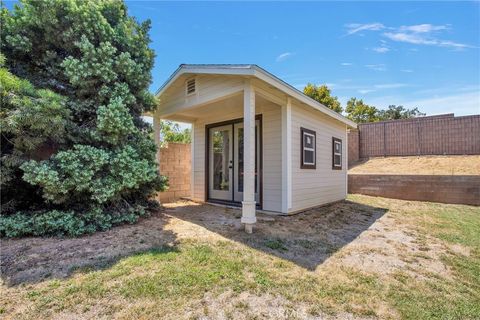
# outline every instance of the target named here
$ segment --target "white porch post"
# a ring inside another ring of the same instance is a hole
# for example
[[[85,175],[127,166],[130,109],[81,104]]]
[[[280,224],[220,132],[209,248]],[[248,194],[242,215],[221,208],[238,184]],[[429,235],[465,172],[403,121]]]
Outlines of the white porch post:
[[[190,189],[191,187],[190,195],[190,199],[195,199],[195,127],[196,127],[194,122],[192,122],[191,125],[191,172]]]
[[[248,234],[253,232],[253,224],[256,223],[256,213],[255,190],[255,93],[250,79],[245,81],[244,94],[244,137],[243,141],[244,145],[244,150],[243,154],[244,158],[244,176],[243,180],[244,188],[243,192],[242,213],[241,222],[245,224],[245,230]]]
[[[282,213],[287,214],[292,205],[292,156],[291,147],[292,143],[291,128],[291,99],[292,98],[288,97],[284,105],[282,105],[281,113],[282,129]]]

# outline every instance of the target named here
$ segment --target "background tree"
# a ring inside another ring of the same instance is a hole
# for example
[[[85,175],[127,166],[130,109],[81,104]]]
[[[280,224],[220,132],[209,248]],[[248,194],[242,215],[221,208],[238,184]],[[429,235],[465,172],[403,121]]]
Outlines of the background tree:
[[[151,129],[140,117],[142,113],[155,108],[155,98],[148,92],[155,53],[149,47],[149,21],[140,24],[132,17],[128,16],[125,4],[120,1],[66,0],[51,1],[43,0],[23,0],[12,12],[2,8],[1,17],[2,33],[0,50],[6,57],[6,67],[14,76],[28,80],[34,88],[48,89],[59,96],[43,97],[54,100],[51,111],[45,106],[44,112],[62,112],[61,115],[48,114],[45,120],[64,119],[68,116],[68,125],[62,126],[66,133],[62,135],[63,141],[56,136],[45,140],[53,140],[51,156],[44,160],[36,159],[27,153],[22,154],[18,167],[24,175],[14,175],[8,191],[14,194],[21,184],[16,183],[22,180],[35,188],[35,192],[42,195],[44,201],[28,207],[12,206],[3,213],[0,223],[0,233],[9,235],[42,234],[41,228],[33,232],[34,219],[47,217],[53,227],[44,229],[43,233],[59,233],[76,234],[107,228],[116,223],[136,221],[153,203],[148,200],[153,193],[165,188],[166,180],[158,175],[155,159],[156,148],[151,137]],[[12,102],[10,118],[14,113],[33,111],[27,104]],[[15,132],[12,128],[3,138],[10,140],[12,147],[24,132]],[[31,97],[50,95],[45,92],[30,93],[19,89],[17,93]],[[35,136],[35,128],[24,126],[29,136]],[[10,95],[11,87],[5,95]],[[4,155],[2,143],[2,160]]]
[[[363,123],[379,121],[378,114],[378,110],[376,107],[365,104],[363,100],[352,97],[347,103],[346,109],[345,109],[347,117],[348,118],[357,123]]]
[[[390,105],[387,110],[380,110],[378,114],[378,117],[381,121],[388,120],[407,119],[421,116],[425,116],[425,113],[420,112],[417,107],[412,109],[408,109],[401,105],[398,106],[394,105]]]
[[[160,133],[161,137],[164,142],[185,143],[191,143],[191,129],[187,128],[181,129],[179,124],[175,122],[166,120],[162,120]]]
[[[309,83],[305,87],[303,91],[306,95],[319,102],[329,108],[339,113],[343,113],[343,109],[337,97],[331,95],[331,90],[325,85],[317,86],[313,84]]]

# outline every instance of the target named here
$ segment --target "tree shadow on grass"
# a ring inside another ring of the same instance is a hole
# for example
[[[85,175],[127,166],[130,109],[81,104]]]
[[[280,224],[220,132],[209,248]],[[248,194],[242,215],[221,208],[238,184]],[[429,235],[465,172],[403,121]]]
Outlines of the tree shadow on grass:
[[[65,278],[78,271],[88,271],[106,269],[125,257],[160,248],[173,247],[177,237],[172,231],[164,230],[170,218],[162,214],[154,214],[153,216],[143,219],[136,224],[119,226],[107,231],[76,238],[43,238],[1,239],[0,261],[1,277],[3,283],[8,286],[13,286],[25,283],[35,283],[50,278]]]
[[[274,216],[257,213],[257,221],[253,234],[246,234],[240,221],[241,210],[224,208],[208,205],[200,205],[190,202],[175,205],[167,211],[169,215],[198,225],[229,239],[245,244],[251,247],[290,261],[309,270],[314,270],[338,250],[352,242],[363,232],[386,213],[387,209],[370,206],[350,201],[342,201],[307,210],[298,214],[289,216]]]
[[[349,201],[343,201],[308,210],[292,216],[276,216],[257,214],[258,221],[252,234],[246,234],[240,221],[241,210],[186,202],[167,205],[167,211],[142,220],[138,224],[119,226],[105,232],[101,232],[78,238],[43,238],[1,239],[0,256],[1,280],[8,286],[40,282],[46,279],[59,279],[71,276],[74,272],[84,272],[109,268],[123,258],[147,252],[168,252],[177,248],[175,246],[179,240],[189,238],[200,240],[205,236],[205,229],[232,240],[249,246],[255,249],[290,261],[302,267],[313,270],[341,248],[355,240],[358,236],[386,213],[386,209],[369,206]],[[175,223],[165,231],[165,226],[174,218],[200,227],[193,227],[189,224]]]

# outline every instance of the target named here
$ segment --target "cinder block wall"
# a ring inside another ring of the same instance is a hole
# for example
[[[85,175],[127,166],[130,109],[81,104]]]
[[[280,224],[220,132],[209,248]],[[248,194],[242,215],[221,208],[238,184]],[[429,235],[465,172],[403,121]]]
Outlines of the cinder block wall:
[[[165,147],[159,149],[160,157],[160,173],[167,176],[169,179],[169,188],[167,191],[159,193],[158,200],[163,203],[175,201],[182,197],[189,197],[191,193],[191,146],[190,144],[174,143],[170,143]]]

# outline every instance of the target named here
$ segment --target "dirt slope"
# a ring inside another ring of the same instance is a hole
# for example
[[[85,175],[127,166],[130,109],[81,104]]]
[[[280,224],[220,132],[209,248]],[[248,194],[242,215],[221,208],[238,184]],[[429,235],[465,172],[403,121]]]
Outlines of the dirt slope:
[[[480,175],[480,155],[467,155],[463,156],[421,156],[373,158],[352,166],[348,173],[351,174],[399,174],[422,175]]]

